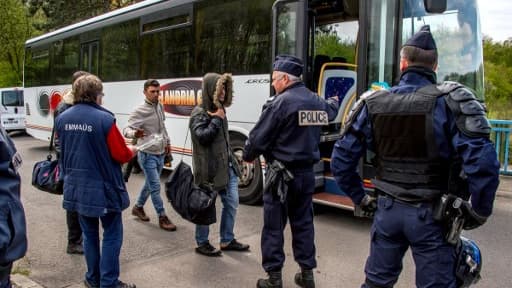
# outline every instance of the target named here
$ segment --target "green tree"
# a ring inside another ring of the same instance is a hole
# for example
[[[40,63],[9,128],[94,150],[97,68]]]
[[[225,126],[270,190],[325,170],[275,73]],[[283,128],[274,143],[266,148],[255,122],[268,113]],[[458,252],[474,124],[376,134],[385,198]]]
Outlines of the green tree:
[[[486,37],[483,42],[484,52],[485,83],[486,97],[486,102],[489,112],[489,118],[502,119],[512,119],[512,40],[508,40],[503,42],[495,42],[490,38]]]
[[[2,46],[0,50],[0,72],[2,72],[0,76],[0,87],[11,86],[21,86],[23,78],[23,66],[24,44],[25,40],[30,38],[33,32],[29,19],[26,14],[26,10],[21,1],[17,0],[2,0],[2,5],[0,5],[0,29],[0,42]]]
[[[355,59],[356,43],[352,41],[348,40],[343,40],[334,32],[328,31],[323,32],[318,32],[315,36],[316,54],[335,56],[343,55],[347,59],[347,63],[355,63]]]
[[[75,1],[59,0],[21,0],[26,4],[31,15],[42,12],[48,19],[45,23],[36,23],[36,28],[46,31],[50,31],[76,23],[108,12],[129,5],[142,1],[140,0],[79,0]]]

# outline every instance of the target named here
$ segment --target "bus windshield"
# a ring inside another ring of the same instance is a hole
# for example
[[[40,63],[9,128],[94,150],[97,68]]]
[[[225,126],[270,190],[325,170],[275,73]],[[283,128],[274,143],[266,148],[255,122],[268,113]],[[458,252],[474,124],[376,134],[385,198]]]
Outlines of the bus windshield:
[[[442,14],[426,14],[423,6],[424,0],[406,0],[404,4],[402,32],[402,44],[415,33],[424,25],[429,25],[437,45],[439,56],[439,60],[437,73],[438,77],[438,82],[447,81],[457,81],[473,89],[479,98],[483,100],[484,95],[483,82],[483,59],[479,18],[478,17],[476,0],[447,0],[447,10]]]

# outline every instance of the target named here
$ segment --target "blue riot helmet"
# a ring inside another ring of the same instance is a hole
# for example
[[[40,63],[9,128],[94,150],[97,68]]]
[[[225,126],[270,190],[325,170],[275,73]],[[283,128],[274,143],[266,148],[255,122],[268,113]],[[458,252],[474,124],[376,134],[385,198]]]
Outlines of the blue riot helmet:
[[[480,250],[476,243],[472,240],[464,237],[460,237],[460,240],[457,246],[456,253],[457,251],[456,269],[457,287],[461,288],[468,287],[473,284],[477,283],[480,279],[480,273],[482,266],[482,259]]]

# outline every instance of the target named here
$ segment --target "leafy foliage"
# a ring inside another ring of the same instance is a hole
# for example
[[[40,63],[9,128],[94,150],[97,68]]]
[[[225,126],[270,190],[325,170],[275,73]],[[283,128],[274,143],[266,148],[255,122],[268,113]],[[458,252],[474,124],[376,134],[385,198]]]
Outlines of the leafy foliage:
[[[108,12],[141,1],[139,0],[80,0],[76,1],[56,0],[22,0],[31,15],[41,12],[46,16],[48,20],[42,23],[34,23],[39,30],[50,31],[97,16]]]
[[[7,86],[21,86],[23,77],[23,58],[24,52],[23,47],[25,40],[31,37],[33,30],[26,15],[25,9],[21,2],[17,0],[2,0],[2,4],[0,6],[0,30],[0,43],[2,43],[2,47],[0,50],[0,69],[1,75],[6,75],[0,77],[0,87]]]
[[[512,119],[512,39],[501,42],[495,42],[490,38],[484,38],[483,46],[484,50],[485,81],[486,99],[486,104],[489,111],[489,118],[498,119]]]

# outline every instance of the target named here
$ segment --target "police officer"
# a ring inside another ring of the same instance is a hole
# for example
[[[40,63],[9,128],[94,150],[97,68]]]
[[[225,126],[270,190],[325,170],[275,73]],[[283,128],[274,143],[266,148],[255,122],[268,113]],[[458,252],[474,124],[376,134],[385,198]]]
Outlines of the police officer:
[[[21,258],[25,255],[27,247],[26,228],[26,224],[24,210],[20,198],[20,177],[18,173],[18,168],[21,167],[21,156],[17,151],[12,141],[7,134],[3,127],[0,126],[0,184],[0,223],[0,288],[11,288],[10,277],[13,261]]]
[[[362,287],[374,288],[394,286],[402,269],[402,257],[410,246],[416,266],[416,287],[437,287],[452,288],[456,287],[454,246],[446,241],[443,222],[433,220],[433,208],[442,196],[450,191],[453,178],[463,177],[471,197],[471,207],[466,216],[465,229],[471,229],[483,224],[492,211],[492,207],[499,181],[499,165],[493,145],[489,139],[490,127],[483,108],[469,89],[452,81],[436,86],[437,48],[428,26],[423,26],[401,49],[400,68],[402,72],[399,84],[388,91],[379,91],[362,96],[345,125],[342,137],[336,142],[332,155],[331,167],[338,184],[352,199],[358,210],[371,214],[374,210],[371,196],[365,195],[360,177],[356,171],[361,156],[369,149],[376,153],[376,179],[372,180],[378,194],[377,207],[371,232],[371,246],[365,269],[366,279]],[[453,167],[457,167],[460,162],[458,171],[453,173]]]
[[[269,279],[259,279],[256,287],[282,287],[282,281],[281,270],[284,264],[285,256],[283,249],[284,240],[283,231],[289,217],[292,232],[294,256],[301,268],[301,273],[297,273],[295,280],[300,287],[314,287],[313,270],[316,266],[312,202],[312,196],[315,184],[313,164],[320,159],[319,147],[320,135],[322,125],[327,125],[329,120],[335,119],[338,109],[338,101],[336,97],[326,101],[306,88],[300,77],[303,71],[303,62],[296,57],[287,55],[277,56],[273,65],[272,84],[278,95],[266,104],[261,116],[250,134],[244,149],[243,160],[252,161],[260,155],[264,156],[267,164],[280,163],[293,175],[293,180],[287,182],[287,192],[285,196],[270,192],[273,189],[266,189],[263,196],[264,208],[264,223],[261,240],[262,252],[262,263],[264,270],[269,274]]]

